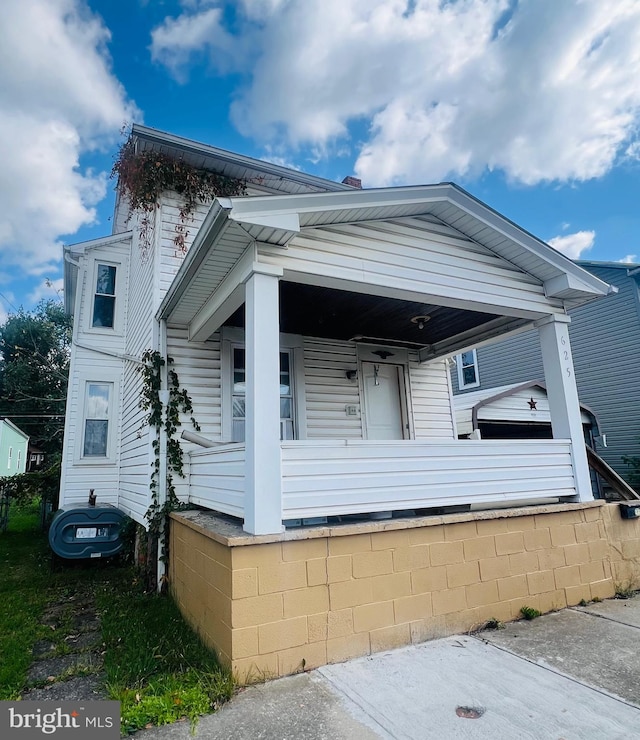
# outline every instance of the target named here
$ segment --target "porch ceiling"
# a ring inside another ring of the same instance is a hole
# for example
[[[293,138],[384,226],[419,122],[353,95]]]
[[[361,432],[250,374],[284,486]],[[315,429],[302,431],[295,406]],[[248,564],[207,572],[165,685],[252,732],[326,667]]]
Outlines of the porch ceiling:
[[[488,324],[504,318],[493,314],[456,309],[435,305],[381,297],[324,287],[281,281],[280,286],[280,332],[329,339],[394,344],[417,348],[430,347]],[[244,307],[240,307],[225,323],[230,326],[244,327]],[[411,319],[419,316],[429,316],[422,329]]]

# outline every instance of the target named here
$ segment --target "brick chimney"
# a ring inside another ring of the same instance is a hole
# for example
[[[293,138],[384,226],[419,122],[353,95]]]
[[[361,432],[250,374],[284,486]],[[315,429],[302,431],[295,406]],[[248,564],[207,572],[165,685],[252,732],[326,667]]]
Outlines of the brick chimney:
[[[342,183],[358,189],[362,189],[362,184],[361,179],[351,176],[347,176],[343,179]]]

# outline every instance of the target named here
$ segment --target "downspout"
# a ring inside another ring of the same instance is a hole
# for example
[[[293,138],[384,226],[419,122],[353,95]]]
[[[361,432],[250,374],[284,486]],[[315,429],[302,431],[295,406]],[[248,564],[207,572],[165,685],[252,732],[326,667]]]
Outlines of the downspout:
[[[159,448],[158,492],[158,506],[163,507],[167,499],[167,438],[165,424],[169,399],[167,363],[166,321],[162,318],[159,322],[159,352],[165,363],[160,370],[161,380],[161,388],[159,392],[159,399],[163,407],[162,416],[162,423],[160,427],[158,440]],[[161,591],[166,580],[166,562],[162,559],[162,555],[165,550],[167,533],[165,523],[159,535],[157,557],[157,590]]]

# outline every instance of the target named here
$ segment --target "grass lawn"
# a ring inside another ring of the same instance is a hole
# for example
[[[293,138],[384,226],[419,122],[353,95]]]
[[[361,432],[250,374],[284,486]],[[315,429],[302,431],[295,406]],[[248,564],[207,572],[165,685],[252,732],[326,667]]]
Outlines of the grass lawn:
[[[27,671],[31,662],[31,647],[39,639],[58,640],[63,651],[63,636],[52,635],[51,628],[39,623],[46,603],[63,601],[81,587],[93,590],[101,620],[106,684],[110,698],[121,702],[122,733],[130,733],[149,724],[165,724],[186,716],[193,721],[201,714],[211,712],[230,697],[233,691],[233,681],[229,671],[219,665],[214,654],[203,645],[186,624],[169,597],[145,593],[133,569],[106,561],[84,561],[63,566],[52,567],[51,555],[46,536],[37,531],[37,508],[11,510],[8,531],[0,536],[0,699],[15,699],[24,690]]]

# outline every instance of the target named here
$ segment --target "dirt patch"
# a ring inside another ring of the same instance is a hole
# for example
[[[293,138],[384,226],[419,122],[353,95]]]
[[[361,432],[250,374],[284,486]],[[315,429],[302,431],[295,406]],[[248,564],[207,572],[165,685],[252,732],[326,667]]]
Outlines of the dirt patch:
[[[33,647],[33,661],[27,676],[28,687],[20,697],[25,700],[99,700],[108,698],[104,685],[105,678],[102,671],[103,651],[100,628],[100,619],[96,609],[93,593],[88,589],[80,593],[60,596],[58,600],[49,604],[43,614],[42,621],[55,635],[51,640],[45,639],[38,641]]]

